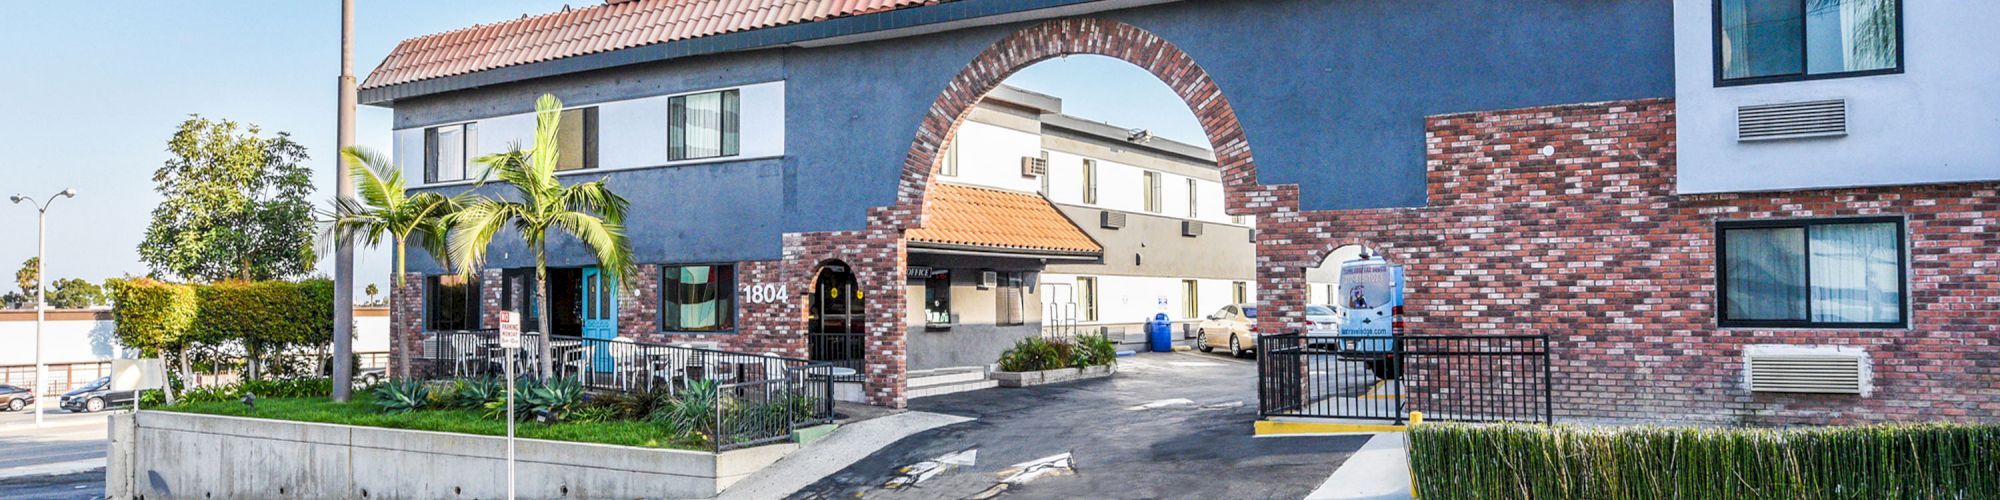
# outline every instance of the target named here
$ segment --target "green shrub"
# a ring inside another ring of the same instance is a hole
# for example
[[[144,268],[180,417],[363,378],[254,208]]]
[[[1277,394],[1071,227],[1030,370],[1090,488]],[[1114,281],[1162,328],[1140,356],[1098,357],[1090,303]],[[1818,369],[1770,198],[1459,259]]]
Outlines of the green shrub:
[[[287,398],[326,397],[332,393],[332,383],[330,378],[304,377],[300,378],[266,379],[262,380],[246,380],[235,386],[235,394],[239,397],[245,393],[254,393],[260,398]]]
[[[375,405],[382,411],[386,413],[403,413],[423,409],[430,404],[430,387],[422,381],[406,380],[404,381],[390,381],[378,385],[373,392]]]
[[[315,279],[298,282],[272,281],[248,282],[223,282],[197,286],[198,308],[192,329],[194,337],[209,343],[240,343],[249,359],[263,361],[287,348],[298,347],[310,348],[330,344],[332,337],[332,296],[330,280]]]
[[[2000,425],[1960,425],[1940,424],[1778,429],[1678,428],[1579,428],[1559,426],[1424,424],[1409,431],[1410,462],[1419,498],[1651,499],[1658,498],[2000,498]]]
[[[598,397],[590,401],[590,406],[610,408],[619,418],[634,420],[647,420],[657,411],[678,401],[678,396],[671,387],[663,384],[647,390],[627,392],[616,392]]]
[[[1077,336],[1071,367],[1084,367],[1102,365],[1109,365],[1116,362],[1116,346],[1106,336],[1093,335]]]
[[[649,418],[653,422],[667,427],[671,432],[688,434],[705,440],[713,436],[718,412],[730,411],[733,400],[724,399],[715,380],[702,380],[690,384],[676,395],[671,403],[657,409]]]
[[[1021,339],[1010,349],[1002,353],[998,361],[1001,371],[1016,372],[1038,371],[1065,368],[1078,368],[1115,363],[1116,352],[1115,345],[1103,336],[1080,336],[1073,340],[1062,338],[1047,338],[1036,336]]]

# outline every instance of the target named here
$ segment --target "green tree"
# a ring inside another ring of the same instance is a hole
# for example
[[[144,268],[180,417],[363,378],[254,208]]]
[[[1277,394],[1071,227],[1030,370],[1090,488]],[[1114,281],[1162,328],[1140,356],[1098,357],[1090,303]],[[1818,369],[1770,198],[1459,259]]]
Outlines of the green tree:
[[[81,309],[104,304],[106,299],[103,289],[94,283],[78,278],[69,278],[55,281],[51,283],[51,289],[47,297],[49,308],[68,309]]]
[[[369,283],[364,289],[364,293],[369,299],[369,305],[375,305],[376,297],[379,293],[379,289],[377,285],[373,283]],[[402,273],[399,269],[398,274]]]
[[[489,168],[488,174],[513,189],[513,198],[479,198],[455,214],[449,243],[450,261],[459,264],[459,272],[472,276],[484,263],[490,245],[503,230],[512,229],[525,243],[536,262],[536,301],[541,332],[550,333],[546,276],[547,262],[546,243],[552,232],[558,230],[584,243],[594,252],[601,267],[613,280],[622,280],[631,261],[630,250],[622,222],[629,203],[609,189],[605,179],[564,186],[554,175],[559,149],[557,135],[562,105],[556,97],[544,94],[536,103],[537,124],[533,149],[522,151],[517,144],[512,151],[480,157],[476,162]],[[538,370],[545,378],[552,370],[550,342],[541,342]]]
[[[155,275],[207,282],[231,278],[246,280],[286,279],[310,272],[314,263],[312,205],[308,199],[313,189],[305,149],[282,131],[270,138],[260,137],[260,128],[225,120],[213,121],[196,115],[182,123],[168,143],[169,160],[154,174],[155,190],[165,198],[153,212],[153,219],[137,251]]]
[[[342,158],[351,164],[351,173],[359,198],[339,197],[333,201],[333,208],[324,220],[327,235],[333,240],[344,239],[371,247],[379,246],[385,239],[393,246],[394,258],[393,269],[396,286],[403,286],[405,281],[407,249],[413,243],[435,257],[447,256],[448,217],[463,205],[463,198],[443,196],[435,193],[409,193],[401,170],[374,153],[360,148],[342,150]],[[408,338],[400,335],[396,337],[399,352],[398,367],[410,367]],[[367,292],[371,299],[378,292],[371,283]]]
[[[20,290],[21,301],[25,303],[32,303],[38,293],[40,270],[39,257],[29,257],[23,264],[16,274],[17,285]]]

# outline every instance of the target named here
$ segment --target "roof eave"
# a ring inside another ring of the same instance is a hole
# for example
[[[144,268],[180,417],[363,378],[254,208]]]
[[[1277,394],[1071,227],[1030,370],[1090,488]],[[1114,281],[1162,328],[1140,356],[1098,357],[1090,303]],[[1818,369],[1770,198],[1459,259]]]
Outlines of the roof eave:
[[[359,103],[392,108],[396,100],[649,62],[787,46],[819,47],[913,36],[965,28],[1085,14],[1144,5],[1175,2],[1181,0],[961,0],[942,3],[680,40],[454,75],[359,89]]]

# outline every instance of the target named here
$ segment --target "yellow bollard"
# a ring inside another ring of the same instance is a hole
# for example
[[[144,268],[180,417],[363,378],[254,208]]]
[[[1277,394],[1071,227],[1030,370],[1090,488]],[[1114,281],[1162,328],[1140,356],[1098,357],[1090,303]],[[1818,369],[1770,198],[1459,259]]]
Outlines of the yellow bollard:
[[[1414,429],[1423,421],[1423,414],[1418,411],[1412,411],[1409,415],[1407,429]],[[1412,465],[1408,471],[1410,476],[1411,494],[1412,499],[1417,498],[1417,485]],[[1406,450],[1406,458],[1410,452],[1409,448],[1410,444],[1406,430],[1405,442]]]

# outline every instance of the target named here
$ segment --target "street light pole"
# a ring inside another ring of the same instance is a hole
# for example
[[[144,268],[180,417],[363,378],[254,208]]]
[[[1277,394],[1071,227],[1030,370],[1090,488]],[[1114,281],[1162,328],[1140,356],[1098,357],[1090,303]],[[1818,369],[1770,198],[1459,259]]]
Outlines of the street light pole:
[[[331,399],[338,402],[347,401],[350,396],[353,362],[352,349],[354,266],[353,246],[350,239],[336,235],[334,286],[334,326],[332,375],[333,385]],[[334,156],[336,165],[336,197],[351,198],[356,195],[349,165],[340,154],[354,145],[354,117],[357,100],[355,81],[352,71],[352,48],[354,9],[353,0],[343,0],[341,4],[342,26],[340,74],[338,81],[337,148]]]
[[[36,324],[34,353],[36,368],[36,373],[33,390],[36,408],[35,425],[40,428],[44,423],[44,409],[47,401],[45,388],[47,376],[46,366],[43,359],[43,337],[45,317],[47,286],[46,261],[45,245],[46,241],[46,217],[47,209],[57,197],[73,198],[76,194],[74,189],[68,189],[51,196],[44,202],[37,204],[29,197],[17,194],[10,199],[16,204],[27,201],[38,210],[38,226],[35,293],[36,299]]]

